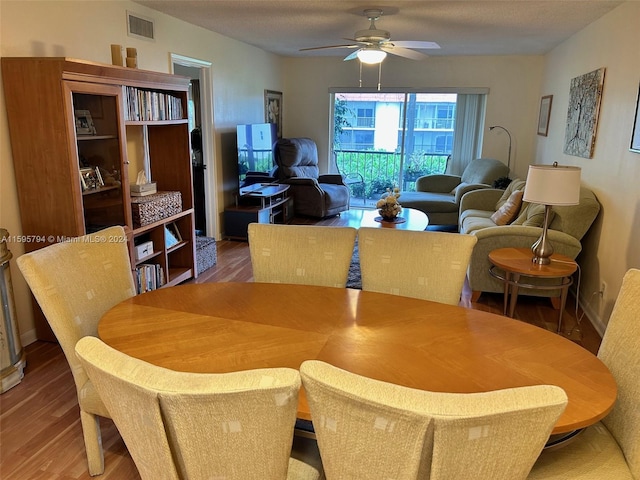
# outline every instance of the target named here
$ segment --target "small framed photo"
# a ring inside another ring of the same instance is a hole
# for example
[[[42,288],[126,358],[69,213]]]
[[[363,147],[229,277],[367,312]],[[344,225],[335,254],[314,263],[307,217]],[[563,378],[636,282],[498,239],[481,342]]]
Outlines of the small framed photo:
[[[541,99],[537,132],[538,135],[543,136],[547,136],[548,134],[550,115],[552,103],[553,95],[549,95],[541,97]]]
[[[265,115],[265,123],[275,123],[277,127],[277,137],[282,139],[282,130],[283,96],[282,92],[267,90],[264,91]]]
[[[640,153],[640,89],[639,87],[638,98],[637,96],[635,115],[634,120],[634,124],[631,137],[630,151],[637,153]]]
[[[98,167],[84,167],[79,169],[81,185],[83,192],[88,190],[97,189],[104,186],[104,182]]]
[[[89,110],[75,110],[75,115],[76,135],[96,135],[96,131],[91,114]]]

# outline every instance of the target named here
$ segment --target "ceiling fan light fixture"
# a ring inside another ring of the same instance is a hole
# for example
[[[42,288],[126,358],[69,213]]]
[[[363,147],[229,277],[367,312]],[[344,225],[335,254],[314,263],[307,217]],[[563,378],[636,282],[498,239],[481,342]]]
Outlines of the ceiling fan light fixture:
[[[376,65],[374,64],[379,64],[386,58],[387,54],[386,52],[380,49],[373,47],[368,47],[360,49],[357,53],[357,57],[362,63]]]

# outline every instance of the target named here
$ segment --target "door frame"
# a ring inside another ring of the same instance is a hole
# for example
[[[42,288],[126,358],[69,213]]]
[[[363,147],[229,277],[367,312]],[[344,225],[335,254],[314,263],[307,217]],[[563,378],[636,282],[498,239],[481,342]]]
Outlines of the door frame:
[[[220,236],[217,214],[217,199],[216,194],[217,164],[214,157],[215,150],[214,145],[215,138],[213,124],[212,65],[213,63],[174,53],[170,53],[170,64],[171,72],[175,74],[174,67],[177,65],[199,69],[201,102],[202,144],[203,163],[205,167],[205,203],[206,235],[217,240]]]

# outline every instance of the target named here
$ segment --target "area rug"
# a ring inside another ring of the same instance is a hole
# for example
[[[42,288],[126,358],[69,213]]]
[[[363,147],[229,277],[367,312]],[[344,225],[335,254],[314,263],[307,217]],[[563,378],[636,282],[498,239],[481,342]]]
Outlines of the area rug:
[[[357,240],[356,240],[349,270],[346,286],[347,288],[362,289],[361,274],[359,259],[359,253]]]

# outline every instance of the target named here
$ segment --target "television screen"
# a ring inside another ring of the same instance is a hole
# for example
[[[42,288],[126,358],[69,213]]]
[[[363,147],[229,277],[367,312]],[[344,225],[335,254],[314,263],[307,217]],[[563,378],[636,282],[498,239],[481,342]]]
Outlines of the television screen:
[[[270,123],[263,123],[261,124],[249,124],[237,126],[237,141],[238,161],[239,183],[240,188],[254,183],[263,182],[271,182],[275,180],[271,175],[275,167],[274,156],[274,146],[277,139],[276,128],[276,124]]]

